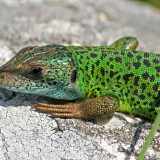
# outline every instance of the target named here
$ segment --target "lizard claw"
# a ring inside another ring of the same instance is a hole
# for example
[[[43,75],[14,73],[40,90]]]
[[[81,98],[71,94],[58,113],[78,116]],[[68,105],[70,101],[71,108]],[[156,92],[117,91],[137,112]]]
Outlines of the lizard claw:
[[[30,111],[36,110],[36,106],[37,108],[36,104],[32,104],[34,105],[30,108]]]

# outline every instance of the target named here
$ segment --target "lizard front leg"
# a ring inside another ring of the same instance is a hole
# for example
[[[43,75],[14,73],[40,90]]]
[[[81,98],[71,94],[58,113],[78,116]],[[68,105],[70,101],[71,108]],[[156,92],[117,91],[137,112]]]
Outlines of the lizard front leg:
[[[108,115],[116,111],[119,107],[119,101],[117,98],[105,96],[106,97],[90,99],[80,100],[71,103],[65,104],[56,105],[52,104],[38,103],[33,107],[31,109],[42,112],[46,112],[56,117],[72,118],[85,119],[94,119],[97,117],[103,117]]]

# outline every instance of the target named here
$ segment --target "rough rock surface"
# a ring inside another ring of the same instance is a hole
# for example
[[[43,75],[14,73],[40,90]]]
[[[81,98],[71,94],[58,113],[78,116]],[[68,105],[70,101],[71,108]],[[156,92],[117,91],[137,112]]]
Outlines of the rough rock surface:
[[[106,45],[123,36],[134,36],[138,38],[140,43],[139,50],[150,51],[160,53],[160,11],[145,5],[140,4],[133,1],[121,0],[117,1],[109,0],[68,0],[66,1],[58,0],[0,0],[0,65],[7,61],[20,49],[26,46],[33,45],[51,44],[78,45]],[[138,117],[130,117],[120,113],[115,113],[107,122],[102,124],[98,123],[86,122],[80,120],[53,118],[45,114],[35,112],[30,110],[31,105],[38,101],[45,101],[45,98],[26,94],[16,94],[16,96],[10,92],[1,89],[0,97],[2,97],[0,109],[0,160],[41,160],[59,160],[64,159],[71,160],[124,160],[134,160],[138,155],[148,133],[150,129],[152,122]],[[157,160],[160,156],[160,133],[157,132],[151,146],[146,155],[145,159]]]

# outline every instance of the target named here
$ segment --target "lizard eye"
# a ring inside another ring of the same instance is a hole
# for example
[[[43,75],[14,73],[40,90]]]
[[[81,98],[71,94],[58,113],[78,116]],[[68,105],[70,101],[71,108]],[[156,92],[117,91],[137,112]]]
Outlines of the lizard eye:
[[[31,68],[31,71],[29,73],[30,77],[34,79],[38,79],[42,77],[43,69],[40,67],[34,67],[36,68]]]

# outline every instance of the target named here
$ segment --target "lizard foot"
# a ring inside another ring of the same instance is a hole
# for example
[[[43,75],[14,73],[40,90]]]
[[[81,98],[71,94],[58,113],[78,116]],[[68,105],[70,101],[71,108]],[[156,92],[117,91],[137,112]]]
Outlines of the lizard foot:
[[[52,104],[38,103],[34,105],[31,109],[32,111],[33,109],[40,112],[44,112],[48,113],[53,116],[57,117],[70,118],[75,118],[89,120],[94,119],[97,117],[101,117],[106,116],[112,113],[118,109],[119,107],[119,100],[113,97],[105,96],[106,97],[90,99],[78,100],[75,102],[69,102],[65,104]]]

